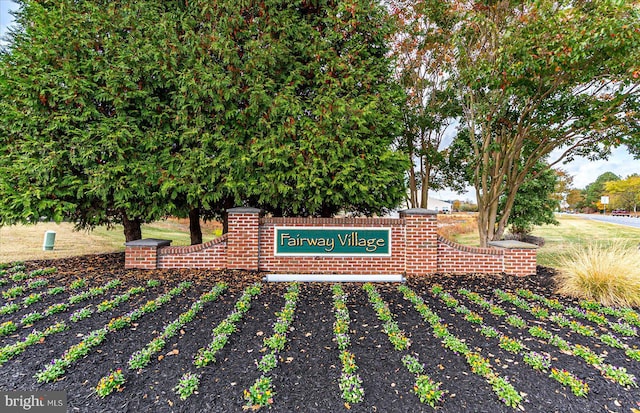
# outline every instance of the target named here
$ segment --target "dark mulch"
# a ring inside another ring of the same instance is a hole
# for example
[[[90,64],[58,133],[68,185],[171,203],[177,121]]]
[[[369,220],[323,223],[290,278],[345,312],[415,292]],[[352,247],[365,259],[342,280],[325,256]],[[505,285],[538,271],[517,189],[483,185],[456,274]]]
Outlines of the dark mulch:
[[[57,314],[0,340],[0,347],[24,338],[33,328],[42,329],[56,321],[68,320],[71,311],[89,304],[95,305],[149,279],[159,279],[163,283],[110,311],[70,325],[70,329],[50,337],[0,366],[0,387],[4,390],[62,390],[67,392],[69,411],[90,412],[243,412],[243,393],[260,375],[254,363],[263,353],[262,339],[271,334],[276,312],[283,306],[285,284],[266,284],[225,348],[218,353],[216,362],[202,370],[203,378],[198,392],[185,401],[179,399],[173,389],[184,372],[196,370],[190,361],[198,349],[211,341],[211,330],[230,312],[245,286],[260,280],[260,274],[250,272],[193,270],[161,271],[124,270],[122,253],[51,261],[27,262],[27,270],[55,266],[59,271],[49,276],[51,285],[66,285],[78,278],[86,278],[91,286],[98,286],[116,277],[124,284],[106,295],[74,306],[67,312]],[[537,275],[524,278],[504,276],[435,276],[409,279],[407,283],[448,324],[449,330],[490,360],[494,368],[526,396],[521,408],[528,412],[632,412],[640,407],[640,389],[628,389],[605,379],[581,359],[567,355],[464,300],[456,291],[463,286],[491,300],[494,287],[513,292],[522,287],[568,304],[576,302],[554,295],[551,270],[539,267]],[[393,350],[359,282],[345,285],[351,319],[352,346],[365,392],[364,402],[346,408],[337,385],[341,367],[332,332],[333,316],[330,284],[311,283],[301,285],[300,299],[287,346],[281,354],[281,363],[271,374],[276,394],[274,404],[268,410],[275,412],[330,412],[343,411],[366,412],[426,412],[435,410],[420,403],[412,391],[414,378],[401,363],[403,353]],[[409,302],[404,300],[394,284],[378,284],[378,289],[400,325],[412,340],[411,351],[425,364],[426,372],[448,392],[437,410],[445,412],[506,412],[515,410],[502,404],[484,379],[472,373],[464,358],[444,348]],[[495,342],[480,335],[475,327],[430,294],[429,289],[437,282],[467,306],[483,315],[485,323],[510,336],[522,339],[531,350],[550,353],[555,365],[569,370],[590,384],[588,397],[578,397],[543,373],[532,370],[521,359],[499,348]],[[83,335],[168,290],[184,280],[194,281],[192,288],[157,311],[142,318],[133,327],[108,335],[107,340],[83,359],[71,366],[59,381],[48,384],[37,383],[33,375],[47,363],[81,340]],[[227,281],[231,287],[217,301],[207,304],[197,318],[166,344],[161,361],[156,359],[144,370],[137,372],[125,369],[129,355],[141,348],[218,281]],[[640,363],[628,359],[622,351],[605,346],[596,339],[582,336],[549,323],[537,321],[533,316],[506,303],[500,303],[504,308],[552,331],[574,344],[583,344],[606,356],[606,362],[626,369],[640,379]],[[94,388],[100,378],[120,366],[128,377],[124,390],[101,399],[95,393]],[[0,323],[19,319],[28,312],[42,310],[52,303],[65,301],[70,293],[64,293],[10,315],[0,316]],[[632,348],[640,345],[638,337],[624,339]],[[0,297],[0,306],[7,301]]]

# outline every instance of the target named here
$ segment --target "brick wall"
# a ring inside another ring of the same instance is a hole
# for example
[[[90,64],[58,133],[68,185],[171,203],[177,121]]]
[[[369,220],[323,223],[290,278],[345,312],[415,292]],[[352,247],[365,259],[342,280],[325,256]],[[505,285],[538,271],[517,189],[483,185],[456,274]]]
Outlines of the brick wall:
[[[125,257],[125,268],[153,269],[157,268],[157,247],[153,246],[144,246],[136,247],[127,245]]]
[[[527,275],[536,273],[536,250],[532,245],[514,242],[495,242],[491,248],[477,248],[460,245],[438,236],[436,232],[436,212],[418,209],[402,211],[399,218],[278,218],[260,217],[261,211],[253,208],[235,208],[228,211],[228,233],[222,237],[200,245],[185,247],[170,247],[167,240],[140,240],[126,244],[125,267],[146,269],[161,268],[182,268],[241,269],[285,273],[322,274],[386,274],[423,275],[433,273],[465,274],[470,273],[505,273],[515,275]],[[277,227],[390,228],[391,254],[387,256],[292,256],[274,255],[274,232]]]
[[[437,264],[437,272],[442,273],[460,274],[471,273],[499,273],[504,271],[504,250],[493,248],[481,248],[465,246],[458,244],[439,236],[438,241]]]
[[[190,246],[178,247],[162,247],[158,249],[158,255],[157,268],[196,268],[227,269],[227,245],[228,233],[223,236],[202,244]]]

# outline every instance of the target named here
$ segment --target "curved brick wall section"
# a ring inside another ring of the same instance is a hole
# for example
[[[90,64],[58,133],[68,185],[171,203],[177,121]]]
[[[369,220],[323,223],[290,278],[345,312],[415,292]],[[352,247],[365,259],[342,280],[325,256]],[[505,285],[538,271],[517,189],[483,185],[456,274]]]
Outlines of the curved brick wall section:
[[[172,247],[162,247],[158,249],[157,268],[200,268],[223,269],[227,268],[227,259],[226,255],[227,245],[227,233],[221,237],[212,240],[206,243],[197,245],[180,247],[176,246]]]
[[[438,235],[437,271],[441,273],[463,274],[474,273],[492,274],[503,273],[522,276],[535,274],[537,253],[533,246],[515,242],[516,247],[505,248],[494,247],[484,248],[465,246],[446,239]],[[518,247],[519,244],[523,247]]]
[[[444,273],[462,274],[467,273],[500,273],[504,271],[504,249],[483,248],[464,246],[438,236],[438,257],[437,272]]]

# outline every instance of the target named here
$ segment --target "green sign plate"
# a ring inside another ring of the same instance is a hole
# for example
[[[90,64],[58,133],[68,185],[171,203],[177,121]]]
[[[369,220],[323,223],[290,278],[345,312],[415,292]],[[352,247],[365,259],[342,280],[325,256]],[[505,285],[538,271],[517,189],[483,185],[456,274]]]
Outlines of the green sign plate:
[[[334,227],[275,227],[274,236],[274,250],[276,256],[300,256],[305,255],[320,256],[324,255],[339,256],[391,256],[391,228],[356,228]]]

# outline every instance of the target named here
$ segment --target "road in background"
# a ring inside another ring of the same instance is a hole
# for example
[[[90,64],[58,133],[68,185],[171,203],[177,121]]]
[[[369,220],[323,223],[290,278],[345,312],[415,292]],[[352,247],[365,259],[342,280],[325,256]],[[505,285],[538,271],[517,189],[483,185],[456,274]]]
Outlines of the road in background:
[[[637,228],[640,228],[640,218],[630,217],[613,216],[609,215],[593,214],[578,214],[580,217],[593,220],[611,223],[621,225]]]

